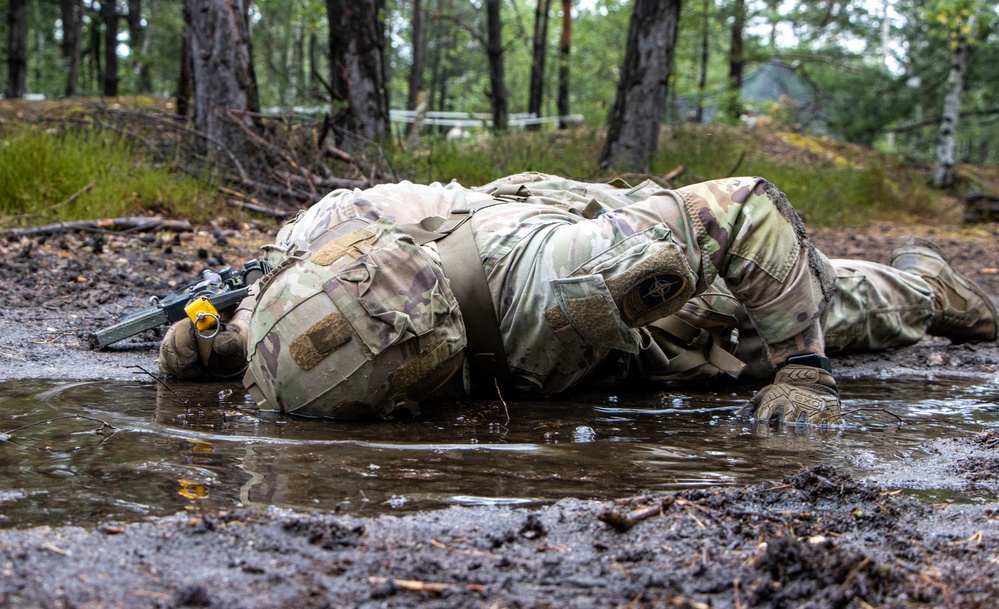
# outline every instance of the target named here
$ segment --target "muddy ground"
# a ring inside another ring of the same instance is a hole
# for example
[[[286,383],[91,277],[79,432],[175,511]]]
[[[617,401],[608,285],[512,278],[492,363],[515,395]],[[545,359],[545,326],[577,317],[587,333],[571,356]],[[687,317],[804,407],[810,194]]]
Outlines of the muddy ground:
[[[764,485],[627,498],[617,502],[562,501],[542,509],[463,507],[398,517],[361,518],[282,511],[187,514],[130,525],[107,523],[92,529],[71,527],[0,530],[0,607],[794,607],[996,607],[999,597],[999,434],[985,433],[926,445],[927,458],[857,481],[816,463],[796,475]],[[251,225],[203,227],[189,233],[135,234],[65,233],[47,237],[6,237],[0,244],[0,382],[28,378],[78,379],[146,377],[133,364],[154,371],[155,348],[163,330],[147,332],[105,352],[86,350],[87,335],[192,279],[204,266],[240,265],[277,231],[269,221]],[[840,377],[897,371],[958,374],[995,378],[999,366],[997,344],[952,346],[941,340],[931,340],[893,352],[835,358]],[[999,225],[969,227],[905,229],[937,240],[962,271],[999,296]],[[829,256],[888,260],[891,240],[901,229],[877,226],[861,231],[816,231],[814,239]],[[893,488],[957,488],[981,499],[977,504],[930,505]]]

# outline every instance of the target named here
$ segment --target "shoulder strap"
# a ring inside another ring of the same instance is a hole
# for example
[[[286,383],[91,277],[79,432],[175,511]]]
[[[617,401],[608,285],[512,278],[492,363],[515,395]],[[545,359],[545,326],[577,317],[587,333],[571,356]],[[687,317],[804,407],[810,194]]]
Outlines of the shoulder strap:
[[[400,226],[420,244],[436,242],[444,273],[461,310],[467,337],[466,355],[470,363],[473,383],[486,391],[494,383],[510,386],[509,370],[498,319],[487,280],[475,242],[470,220],[476,211],[503,202],[498,200],[490,200],[469,207],[454,209],[446,220],[437,216],[426,218],[421,223]]]

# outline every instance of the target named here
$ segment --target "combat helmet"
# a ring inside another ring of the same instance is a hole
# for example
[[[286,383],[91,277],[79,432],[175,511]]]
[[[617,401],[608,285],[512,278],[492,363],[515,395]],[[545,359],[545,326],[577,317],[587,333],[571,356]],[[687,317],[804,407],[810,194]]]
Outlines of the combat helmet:
[[[259,407],[306,416],[345,419],[392,416],[402,409],[416,410],[418,403],[462,369],[465,331],[458,305],[437,262],[408,235],[385,219],[373,222],[356,218],[322,232],[303,249],[292,253],[262,282],[248,331],[248,369],[243,383]]]

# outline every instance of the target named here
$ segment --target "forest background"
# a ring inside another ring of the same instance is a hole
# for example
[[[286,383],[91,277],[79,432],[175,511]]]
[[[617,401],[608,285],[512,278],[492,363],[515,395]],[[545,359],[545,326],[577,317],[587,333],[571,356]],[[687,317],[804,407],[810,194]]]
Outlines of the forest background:
[[[282,217],[319,199],[329,190],[403,179],[479,184],[515,171],[538,170],[583,179],[655,179],[674,186],[734,174],[761,174],[778,183],[812,224],[847,226],[882,220],[939,221],[943,214],[959,214],[961,197],[999,194],[999,44],[997,3],[968,0],[825,0],[814,2],[771,0],[476,0],[116,0],[0,0],[1,77],[7,98],[0,102],[0,225],[15,226],[54,220],[150,213],[210,219],[228,207]],[[770,67],[769,96],[748,90],[747,81]]]

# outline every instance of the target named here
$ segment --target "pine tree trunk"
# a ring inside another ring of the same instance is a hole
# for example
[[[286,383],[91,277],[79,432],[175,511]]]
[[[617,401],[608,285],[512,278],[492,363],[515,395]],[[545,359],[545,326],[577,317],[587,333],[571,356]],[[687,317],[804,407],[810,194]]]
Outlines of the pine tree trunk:
[[[88,81],[93,88],[101,88],[103,81],[103,65],[101,55],[101,32],[99,27],[88,27],[89,36],[87,56],[88,58]],[[101,16],[96,11],[92,10],[90,23],[93,24],[99,22]]]
[[[83,9],[82,0],[61,0],[61,14],[63,25],[62,55],[66,61],[67,75],[66,79],[65,96],[70,97],[75,95],[78,81],[79,69],[82,47],[82,21]]]
[[[703,22],[701,41],[701,54],[700,69],[698,85],[699,96],[696,111],[696,123],[703,123],[704,99],[706,92],[707,77],[709,54],[710,20],[710,9],[712,5],[711,0],[703,0],[702,8],[703,12]]]
[[[500,0],[485,0],[487,31],[486,40],[490,82],[491,86],[490,91],[493,119],[493,128],[499,131],[506,130],[508,121],[508,105],[505,81],[502,35],[501,31]]]
[[[320,47],[318,37],[315,33],[310,33],[308,49],[309,63],[309,73],[308,94],[310,98],[317,98],[321,96],[320,87],[325,86],[320,68]]]
[[[238,121],[249,127],[254,127],[254,119],[242,113],[259,113],[259,105],[256,81],[252,63],[247,10],[249,0],[185,0],[184,5],[190,43],[194,107],[194,123],[197,130],[209,136],[216,145],[224,147],[239,156],[245,136],[241,128],[233,121]]]
[[[104,26],[104,68],[102,86],[102,94],[107,97],[114,97],[118,95],[118,58],[117,53],[118,21],[119,15],[116,9],[116,3],[112,0],[104,0],[101,5],[101,15]]]
[[[150,92],[152,87],[149,63],[146,59],[147,45],[148,44],[145,29],[142,23],[142,0],[128,0],[129,11],[127,17],[130,41],[129,45],[131,50],[134,63],[133,70],[136,76],[137,92],[144,93]]]
[[[541,116],[543,97],[547,48],[548,24],[551,0],[537,0],[533,40],[533,48],[528,108],[528,112],[534,114],[536,118]],[[528,129],[540,129],[540,123],[530,124]]]
[[[413,0],[412,33],[412,45],[413,59],[409,79],[409,86],[406,109],[415,110],[419,102],[420,95],[424,87],[424,74],[426,67],[426,46],[424,30],[424,10],[422,0]]]
[[[942,121],[938,133],[938,142],[935,150],[934,163],[931,174],[933,186],[937,188],[948,188],[955,183],[956,146],[962,95],[967,69],[969,51],[967,38],[963,33],[958,32],[947,82],[947,91],[945,96]]]
[[[668,82],[671,72],[681,5],[681,0],[636,0],[629,28],[626,50],[615,100],[608,122],[608,136],[600,158],[601,165],[635,171],[648,171],[657,148],[660,125],[665,114]]]
[[[570,58],[572,31],[572,20],[571,16],[572,0],[562,0],[562,26],[559,49],[559,67],[557,101],[557,111],[559,115],[558,129],[567,129],[570,109],[569,89],[570,67],[569,62]]]
[[[294,27],[293,44],[294,71],[295,77],[292,99],[294,104],[304,100],[307,87],[307,82],[305,68],[306,64],[305,59],[305,33],[304,26],[299,25]]]
[[[331,63],[331,89],[336,117],[333,122],[339,128],[337,140],[341,148],[351,151],[360,149],[382,141],[388,132],[388,97],[386,87],[384,52],[385,44],[385,29],[382,20],[385,8],[385,0],[326,0],[329,28]]]
[[[7,51],[8,79],[6,93],[7,98],[22,98],[26,92],[27,61],[26,57],[27,35],[27,0],[10,0],[8,18],[8,44]]]
[[[188,116],[191,111],[191,103],[193,96],[193,82],[191,49],[189,32],[185,29],[182,37],[181,46],[180,67],[176,97],[176,114],[180,116]]]
[[[448,80],[450,75],[447,66],[447,50],[453,46],[454,33],[450,22],[445,20],[445,15],[451,7],[449,0],[437,0],[433,18],[433,22],[437,32],[430,63],[430,74],[431,78],[430,97],[427,108],[435,108],[442,112],[446,109]],[[447,127],[441,126],[437,128],[442,132],[446,131]]]
[[[745,22],[745,0],[737,0],[735,4],[731,34],[729,72],[729,80],[730,90],[734,92],[740,91],[742,83],[744,65],[743,50],[743,33]]]

